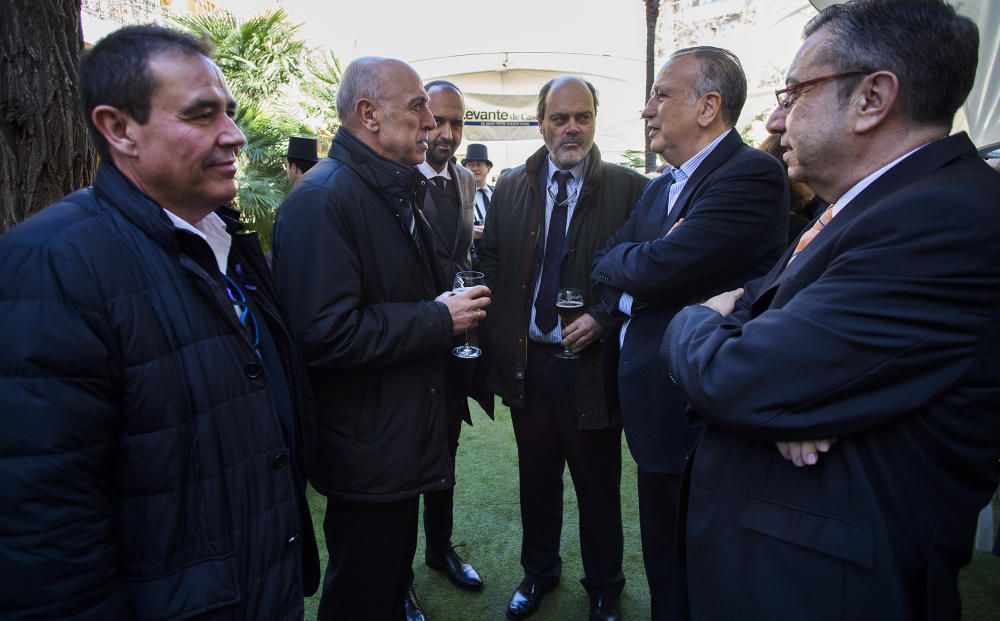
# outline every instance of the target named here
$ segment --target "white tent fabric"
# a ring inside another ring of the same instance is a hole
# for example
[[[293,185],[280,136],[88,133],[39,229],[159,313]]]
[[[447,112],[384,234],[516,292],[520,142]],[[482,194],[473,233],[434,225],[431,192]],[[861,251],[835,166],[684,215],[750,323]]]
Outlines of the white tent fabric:
[[[1000,3],[993,0],[958,0],[953,2],[958,12],[971,18],[978,25],[980,38],[979,59],[976,78],[973,88],[963,107],[968,124],[969,133],[974,143],[981,149],[986,147],[1000,145],[1000,67],[997,62],[1000,58]],[[840,4],[843,0],[809,0],[818,11],[834,4]]]

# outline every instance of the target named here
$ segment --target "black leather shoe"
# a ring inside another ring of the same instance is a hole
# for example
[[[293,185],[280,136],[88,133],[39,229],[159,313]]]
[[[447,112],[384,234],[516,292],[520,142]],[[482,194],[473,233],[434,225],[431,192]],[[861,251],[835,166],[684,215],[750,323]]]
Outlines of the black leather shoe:
[[[416,596],[416,595],[412,585],[408,589],[404,604],[405,613],[407,621],[427,621],[420,603]]]
[[[614,595],[606,595],[602,596],[591,596],[591,604],[589,617],[589,621],[620,621],[622,618],[618,601],[618,597]]]
[[[545,584],[524,578],[512,594],[506,610],[506,615],[508,619],[515,621],[526,619],[535,613],[540,606],[544,594],[553,588],[554,584]]]
[[[483,581],[477,571],[456,552],[453,548],[449,547],[445,553],[439,557],[429,555],[425,556],[426,564],[433,569],[445,572],[452,583],[459,588],[471,591],[480,591],[484,585]]]

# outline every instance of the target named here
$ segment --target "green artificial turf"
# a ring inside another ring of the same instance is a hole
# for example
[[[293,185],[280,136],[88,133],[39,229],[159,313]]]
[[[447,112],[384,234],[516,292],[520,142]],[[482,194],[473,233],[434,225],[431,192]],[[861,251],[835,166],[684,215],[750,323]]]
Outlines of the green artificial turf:
[[[479,594],[455,589],[443,574],[430,569],[423,563],[424,549],[422,524],[414,564],[415,588],[429,621],[476,621],[486,619],[502,620],[509,596],[523,575],[519,560],[521,534],[518,501],[517,458],[509,411],[498,402],[496,421],[491,421],[472,401],[474,427],[463,426],[457,460],[457,479],[453,540],[460,554],[474,565],[484,579],[485,587]],[[579,581],[583,574],[580,558],[576,501],[568,471],[564,474],[564,524],[562,538],[563,577],[559,586],[547,594],[539,611],[531,619],[539,621],[586,620],[589,606],[587,595]],[[640,547],[636,490],[636,469],[623,439],[622,506],[625,542],[624,570],[627,583],[621,599],[623,618],[636,621],[649,619],[649,600]],[[960,575],[963,604],[963,621],[1000,621],[1000,558],[977,550],[972,562]],[[324,569],[327,558],[322,529],[325,499],[310,489],[310,503]],[[319,597],[319,593],[306,600],[306,621],[315,621]],[[995,514],[1000,520],[1000,502],[994,500]]]

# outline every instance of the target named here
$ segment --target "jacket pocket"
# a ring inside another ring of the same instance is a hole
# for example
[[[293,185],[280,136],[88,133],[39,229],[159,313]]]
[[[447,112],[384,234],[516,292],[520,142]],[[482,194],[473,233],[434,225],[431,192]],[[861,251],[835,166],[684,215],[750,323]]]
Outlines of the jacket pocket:
[[[179,620],[188,619],[237,604],[241,598],[238,586],[234,555],[229,555],[221,558],[200,561],[177,570],[167,575],[153,578],[128,580],[126,583],[132,608],[139,621]]]
[[[369,443],[375,440],[380,434],[380,423],[383,416],[382,374],[376,371],[368,374],[365,378],[356,378],[361,383],[360,400],[356,412],[357,417],[354,437],[356,442]]]
[[[844,519],[811,512],[765,498],[750,496],[747,501],[739,522],[740,526],[764,535],[858,565],[870,571],[873,567],[874,542],[872,529],[862,524]]]

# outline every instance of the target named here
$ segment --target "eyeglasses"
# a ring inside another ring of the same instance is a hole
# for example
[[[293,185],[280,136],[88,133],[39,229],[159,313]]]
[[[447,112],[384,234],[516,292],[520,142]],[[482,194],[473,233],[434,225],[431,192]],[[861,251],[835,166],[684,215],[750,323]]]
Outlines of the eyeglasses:
[[[854,70],[816,78],[797,83],[780,90],[775,90],[775,94],[779,107],[784,110],[789,109],[795,101],[806,89],[831,81],[854,75],[862,75],[870,73],[870,71]]]
[[[253,346],[255,349],[259,346],[260,336],[259,331],[255,317],[248,307],[246,297],[242,289],[227,275],[224,272],[222,275],[227,283],[226,290],[230,299],[237,308],[241,325],[246,329],[252,329],[253,341]]]

